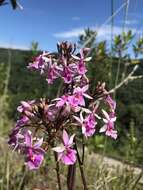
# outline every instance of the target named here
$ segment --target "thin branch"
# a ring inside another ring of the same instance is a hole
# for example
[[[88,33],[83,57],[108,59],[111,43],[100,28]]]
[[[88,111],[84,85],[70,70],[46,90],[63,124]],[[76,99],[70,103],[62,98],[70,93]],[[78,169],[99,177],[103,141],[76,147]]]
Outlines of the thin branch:
[[[138,75],[140,76],[134,76],[130,77],[130,80],[140,79],[143,78],[143,75]]]
[[[109,94],[114,93],[114,92],[125,84],[129,82],[131,79],[131,81],[137,78],[143,78],[140,76],[132,76],[138,68],[138,65],[136,65],[128,76],[122,81],[107,93]]]
[[[99,27],[97,31],[92,34],[94,35],[90,35],[92,36],[84,43],[82,47],[85,47],[94,37],[101,29],[103,26],[104,26],[114,18],[126,5],[126,2],[124,3],[115,11],[113,15],[107,18],[107,20],[105,20],[105,22]]]
[[[86,180],[84,173],[82,161],[81,161],[80,157],[77,146],[76,141],[75,139],[75,149],[77,153],[77,158],[79,165],[79,167],[80,171],[83,184],[84,188],[84,190],[88,190]]]
[[[115,86],[116,88],[119,78],[120,71],[121,63],[122,55],[120,50],[119,55],[119,57],[117,70],[115,82]],[[114,91],[114,99],[116,96],[116,91]]]
[[[75,190],[75,184],[76,170],[76,163],[74,164],[69,166],[68,169],[67,182],[67,186],[68,190]]]
[[[85,145],[84,136],[82,134],[82,164],[84,164],[85,151]]]

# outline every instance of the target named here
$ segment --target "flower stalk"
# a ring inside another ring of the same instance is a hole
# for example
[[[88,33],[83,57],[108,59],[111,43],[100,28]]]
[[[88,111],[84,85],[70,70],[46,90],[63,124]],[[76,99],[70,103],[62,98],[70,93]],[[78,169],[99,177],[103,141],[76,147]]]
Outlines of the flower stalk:
[[[60,169],[59,165],[57,153],[54,151],[54,154],[56,166],[56,172],[57,176],[58,188],[60,190],[62,190],[61,185],[60,171],[59,167]]]
[[[77,159],[79,166],[81,176],[84,189],[84,190],[88,190],[87,185],[86,178],[84,172],[84,166],[80,158],[80,155],[77,147],[77,143],[75,139],[75,143],[74,147],[75,145],[75,149],[77,152]],[[82,159],[83,159],[83,158],[82,157]]]

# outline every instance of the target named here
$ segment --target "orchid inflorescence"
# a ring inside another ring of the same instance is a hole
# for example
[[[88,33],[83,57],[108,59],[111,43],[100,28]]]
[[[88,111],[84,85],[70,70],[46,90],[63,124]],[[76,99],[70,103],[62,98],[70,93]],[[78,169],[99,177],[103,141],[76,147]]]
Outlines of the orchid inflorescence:
[[[44,52],[35,58],[32,63],[29,64],[28,69],[38,71],[41,75],[45,77],[48,84],[52,85],[57,78],[62,79],[63,85],[60,90],[61,95],[51,100],[45,98],[38,100],[27,101],[22,101],[20,106],[17,109],[20,115],[13,130],[9,136],[9,145],[15,150],[25,155],[25,162],[29,169],[38,169],[44,159],[45,153],[51,150],[58,154],[58,161],[62,161],[65,165],[72,165],[76,162],[77,152],[75,148],[75,142],[81,135],[87,139],[95,134],[104,132],[106,136],[109,136],[116,140],[117,136],[117,131],[115,130],[114,123],[116,119],[115,112],[116,104],[105,88],[105,83],[98,83],[95,94],[90,94],[90,81],[86,75],[87,71],[87,63],[91,58],[86,56],[91,52],[89,48],[81,49],[79,54],[76,54],[76,46],[66,42],[57,45],[58,49],[58,53],[54,53]],[[98,127],[101,125],[102,123],[102,127]],[[69,133],[72,134],[70,137]]]

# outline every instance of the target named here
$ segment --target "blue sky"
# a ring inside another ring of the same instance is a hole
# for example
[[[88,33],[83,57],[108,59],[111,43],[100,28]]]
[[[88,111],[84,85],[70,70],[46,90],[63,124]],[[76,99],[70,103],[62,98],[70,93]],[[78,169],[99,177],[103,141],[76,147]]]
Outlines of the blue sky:
[[[0,46],[6,47],[21,48],[29,48],[31,41],[38,41],[41,49],[46,50],[55,50],[57,41],[67,40],[72,41],[77,41],[78,35],[83,33],[85,28],[90,27],[95,30],[99,30],[98,36],[99,40],[105,39],[110,40],[110,22],[107,22],[104,26],[103,23],[110,17],[111,13],[111,0],[46,0],[42,0],[38,1],[34,0],[18,0],[22,5],[24,9],[20,10],[13,11],[10,6],[6,6],[0,7]],[[129,0],[129,6],[126,25],[126,29],[132,28],[135,33],[137,29],[137,36],[142,35],[143,26],[143,0]],[[118,10],[121,6],[122,7],[119,12],[114,18],[114,33],[116,34],[121,32],[124,18],[125,7],[124,4],[125,0],[114,0],[114,10]]]

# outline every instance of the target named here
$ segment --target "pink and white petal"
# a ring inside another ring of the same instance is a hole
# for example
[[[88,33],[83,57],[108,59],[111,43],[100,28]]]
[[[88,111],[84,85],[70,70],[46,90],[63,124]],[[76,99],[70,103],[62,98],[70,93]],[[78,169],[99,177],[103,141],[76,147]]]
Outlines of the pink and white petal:
[[[43,138],[40,138],[34,145],[35,148],[41,147],[41,146],[43,143]]]
[[[113,130],[108,131],[107,129],[106,134],[108,136],[110,136],[115,139],[117,138],[117,131]]]
[[[76,161],[76,152],[74,150],[70,149],[70,153],[63,155],[61,159],[64,164],[69,165],[73,165]]]
[[[93,58],[92,57],[88,57],[83,60],[87,62],[89,61]]]
[[[32,146],[32,135],[31,137],[32,133],[29,129],[27,132],[26,130],[26,133],[24,135],[25,140],[25,144],[28,146]]]
[[[111,122],[115,122],[116,121],[116,117],[114,117],[110,119]]]
[[[108,123],[109,121],[107,119],[103,118],[104,123]]]
[[[69,139],[68,132],[67,134],[66,130],[63,130],[63,139],[64,145],[68,145]]]
[[[81,108],[82,107],[76,106],[71,108],[73,109],[72,110],[75,112],[79,112]]]
[[[73,145],[73,140],[75,136],[75,134],[73,134],[70,138],[68,144],[69,146]]]
[[[62,152],[60,153],[58,153],[58,161],[61,160],[61,159],[64,155],[64,153]]]
[[[78,117],[77,116],[73,116],[73,118],[81,124],[82,124],[82,120]]]
[[[66,165],[73,165],[73,161],[71,160],[69,156],[65,155],[64,154],[61,158],[62,162]]]
[[[65,147],[55,147],[51,149],[56,152],[61,153],[65,150]]]
[[[82,92],[82,89],[79,87],[78,87],[74,89],[73,94],[77,93]]]
[[[71,55],[74,59],[79,60],[81,59],[79,57],[75,55]]]
[[[25,102],[26,101],[21,101],[22,106],[26,107],[30,107],[29,103]]]
[[[93,99],[91,96],[85,93],[83,93],[83,96],[89,99]]]
[[[58,101],[62,99],[60,98],[56,98],[51,101],[53,102],[54,101]]]
[[[92,113],[91,110],[90,110],[86,108],[83,108],[82,106],[81,110],[86,113]]]
[[[61,99],[61,100],[58,101],[56,105],[56,107],[62,107],[65,103],[65,101]]]
[[[28,166],[29,170],[32,170],[36,169],[34,164],[32,163],[34,162],[29,161],[24,164],[27,166]],[[37,169],[38,169],[38,168],[37,167]]]
[[[105,110],[102,109],[102,111],[107,120],[110,120],[110,118],[108,114]]]
[[[113,131],[115,132],[112,132],[112,138],[117,139],[117,131]]]
[[[80,112],[80,118],[83,124],[84,119],[82,114],[84,113],[82,112]]]
[[[17,111],[21,113],[23,111],[23,107],[22,106],[18,106],[17,109]]]
[[[86,134],[86,128],[84,124],[82,127],[82,134]]]
[[[101,117],[95,113],[94,112],[94,116],[98,119],[101,119]]]
[[[87,85],[82,88],[82,92],[86,92],[89,88],[89,85]]]
[[[83,97],[81,96],[79,100],[79,104],[82,106],[85,106],[85,101]]]
[[[106,131],[107,129],[107,125],[104,125],[104,126],[100,128],[99,132],[101,133]]]

